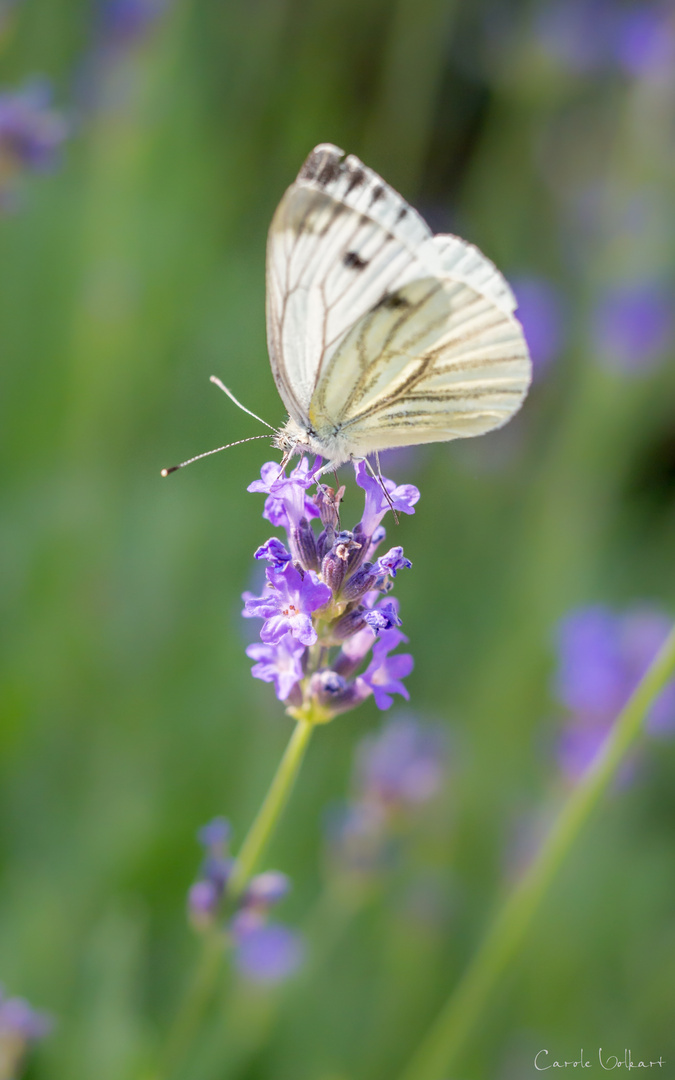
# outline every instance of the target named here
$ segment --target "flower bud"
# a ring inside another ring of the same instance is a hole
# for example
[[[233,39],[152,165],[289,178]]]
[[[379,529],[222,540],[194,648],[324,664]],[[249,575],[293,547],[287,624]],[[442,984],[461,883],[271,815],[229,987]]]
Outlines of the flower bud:
[[[340,641],[350,637],[363,628],[366,624],[365,613],[366,615],[366,609],[361,606],[347,612],[337,620],[331,627],[331,634],[334,639]]]
[[[342,588],[341,595],[342,599],[349,601],[353,601],[359,599],[375,586],[378,578],[377,572],[370,562],[365,562],[347,581]]]
[[[309,570],[317,570],[319,565],[317,552],[316,539],[310,523],[306,517],[302,517],[298,526],[292,529],[290,538],[293,551],[297,559],[303,568]]]

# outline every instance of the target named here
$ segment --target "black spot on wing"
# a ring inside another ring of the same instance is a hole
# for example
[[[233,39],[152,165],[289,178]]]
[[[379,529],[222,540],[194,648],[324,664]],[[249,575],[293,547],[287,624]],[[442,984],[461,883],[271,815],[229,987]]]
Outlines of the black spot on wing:
[[[410,301],[396,292],[389,294],[385,294],[375,306],[377,308],[383,308],[392,310],[411,306]]]
[[[385,196],[386,190],[384,186],[380,184],[374,185],[371,195],[371,205],[375,203],[381,199]]]
[[[348,251],[343,258],[344,265],[356,270],[364,270],[368,265],[368,261],[362,259],[355,251]]]
[[[341,173],[342,165],[339,159],[333,157],[326,160],[322,165],[315,178],[317,183],[322,187],[326,186],[336,180]]]
[[[397,224],[401,221],[407,216],[408,212],[408,206],[402,206],[398,213],[397,220]]]
[[[358,166],[350,170],[348,184],[344,195],[349,195],[354,190],[365,182],[366,178],[366,174],[363,169]]]

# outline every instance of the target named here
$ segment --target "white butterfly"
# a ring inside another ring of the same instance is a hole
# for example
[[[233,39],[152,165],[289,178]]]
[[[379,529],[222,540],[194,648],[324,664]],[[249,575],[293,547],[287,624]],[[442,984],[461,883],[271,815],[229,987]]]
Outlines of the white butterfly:
[[[277,209],[270,228],[267,251],[267,332],[273,377],[290,417],[273,442],[284,451],[284,464],[293,453],[310,451],[329,461],[325,469],[385,449],[479,435],[504,424],[521,406],[531,380],[531,365],[522,328],[513,315],[516,305],[511,289],[492,263],[474,246],[452,235],[433,235],[419,214],[359,159],[329,144],[321,144],[312,151]]]

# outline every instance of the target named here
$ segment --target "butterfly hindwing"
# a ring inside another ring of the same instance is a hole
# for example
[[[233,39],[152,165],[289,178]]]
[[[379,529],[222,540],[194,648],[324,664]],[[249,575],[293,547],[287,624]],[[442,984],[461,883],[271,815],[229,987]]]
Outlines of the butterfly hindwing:
[[[349,332],[327,365],[312,402],[310,418],[319,436],[337,424],[356,455],[389,447],[443,440],[479,434],[505,423],[521,404],[530,381],[530,364],[520,323],[464,283],[445,278],[421,278],[401,288],[361,319]]]

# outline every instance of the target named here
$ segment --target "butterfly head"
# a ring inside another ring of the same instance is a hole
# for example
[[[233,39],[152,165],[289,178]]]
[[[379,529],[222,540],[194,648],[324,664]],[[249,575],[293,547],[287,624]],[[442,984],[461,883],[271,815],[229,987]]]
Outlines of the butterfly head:
[[[277,431],[273,439],[273,445],[282,451],[284,455],[290,457],[297,453],[301,455],[307,453],[311,453],[316,455],[327,456],[321,440],[317,439],[315,432],[310,429],[302,427],[295,419],[289,418],[284,426]]]

